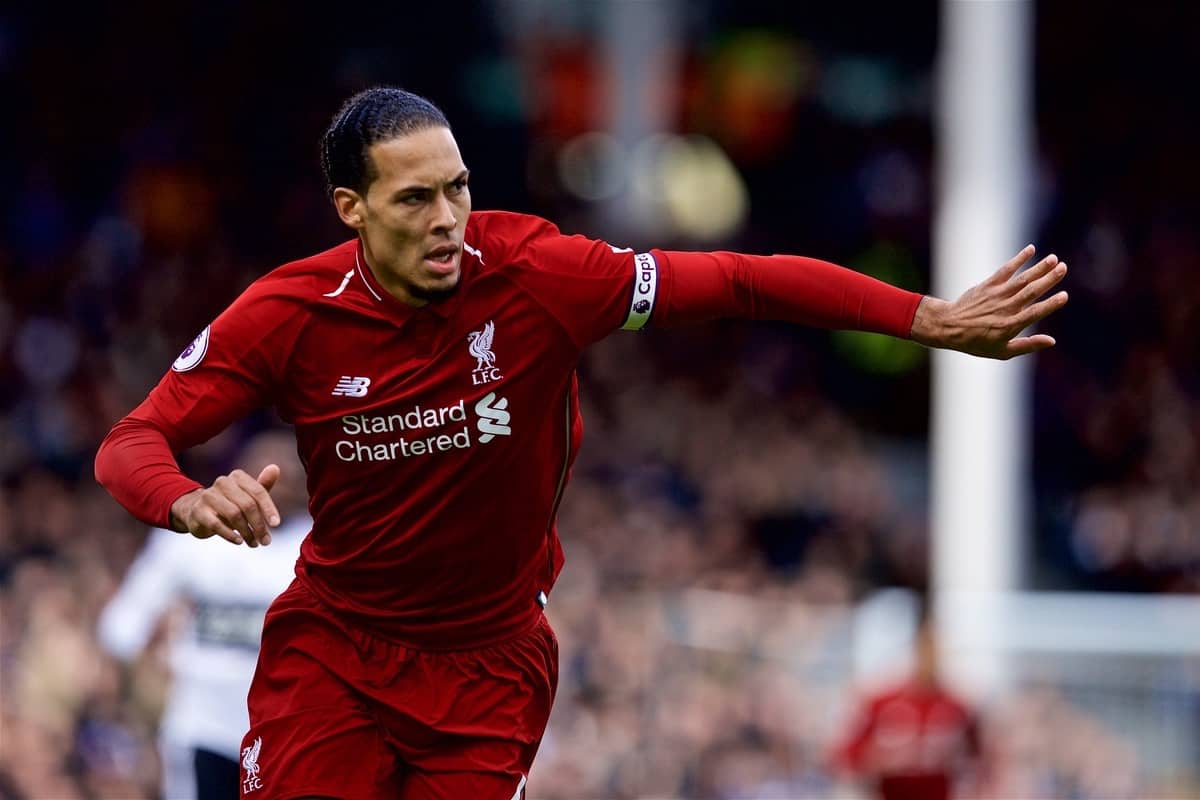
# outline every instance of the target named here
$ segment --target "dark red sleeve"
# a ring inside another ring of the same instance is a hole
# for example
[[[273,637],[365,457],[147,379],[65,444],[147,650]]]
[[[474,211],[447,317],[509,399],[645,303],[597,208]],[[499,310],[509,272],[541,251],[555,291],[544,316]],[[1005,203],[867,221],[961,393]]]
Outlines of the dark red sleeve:
[[[147,399],[112,428],[102,443],[95,459],[95,477],[134,517],[149,525],[162,528],[170,528],[170,507],[178,497],[202,486],[181,472],[162,428],[163,422]]]
[[[179,496],[201,486],[181,472],[173,455],[211,438],[253,409],[271,404],[302,319],[303,307],[285,288],[265,279],[254,284],[213,322],[180,356],[141,405],[114,426],[102,443],[95,461],[95,478],[136,518],[157,527],[169,527],[170,506]]]
[[[818,327],[870,331],[908,339],[920,295],[825,261],[788,255],[758,256],[727,252],[688,252],[655,250],[639,253],[580,236],[565,236],[552,224],[540,218],[503,212],[485,212],[475,215],[476,230],[499,245],[509,275],[522,287],[536,296],[581,347],[620,328],[637,329],[647,324],[668,327],[722,318],[742,318],[786,321]]]
[[[787,321],[818,327],[876,332],[904,338],[909,337],[915,312],[922,295],[907,291],[862,274],[825,261],[797,256],[758,256],[727,252],[700,253],[696,252],[654,251],[658,258],[660,275],[659,296],[651,321],[654,326],[667,327],[726,317]]]

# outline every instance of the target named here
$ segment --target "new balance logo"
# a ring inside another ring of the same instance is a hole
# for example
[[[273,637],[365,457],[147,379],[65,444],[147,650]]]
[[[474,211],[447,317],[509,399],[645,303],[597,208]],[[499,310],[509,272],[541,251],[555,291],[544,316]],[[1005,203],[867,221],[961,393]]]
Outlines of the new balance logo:
[[[479,418],[477,426],[481,433],[478,440],[482,443],[487,443],[498,435],[505,436],[511,435],[511,428],[508,424],[511,418],[510,413],[506,410],[508,406],[507,398],[498,399],[493,391],[481,398],[473,407]]]
[[[371,380],[369,377],[363,377],[341,376],[331,394],[332,396],[363,397],[367,395]]]

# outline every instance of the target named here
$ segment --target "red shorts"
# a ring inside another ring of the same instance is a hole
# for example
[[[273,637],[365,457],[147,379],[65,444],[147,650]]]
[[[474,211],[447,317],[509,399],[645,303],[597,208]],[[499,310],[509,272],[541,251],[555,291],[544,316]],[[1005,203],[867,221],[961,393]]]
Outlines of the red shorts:
[[[241,775],[243,800],[288,800],[309,795],[347,800],[428,800],[441,799],[513,800],[523,796],[523,787],[547,723],[557,683],[558,641],[543,614],[532,629],[502,644],[471,651],[431,652],[411,649],[343,625],[297,580],[274,602],[266,618],[259,660],[248,698],[251,728],[242,742]]]

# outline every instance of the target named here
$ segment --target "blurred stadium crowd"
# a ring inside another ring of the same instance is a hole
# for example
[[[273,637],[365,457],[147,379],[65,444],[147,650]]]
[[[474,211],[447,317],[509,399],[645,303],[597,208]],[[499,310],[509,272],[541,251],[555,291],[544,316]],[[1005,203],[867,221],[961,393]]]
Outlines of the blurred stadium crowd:
[[[345,239],[321,193],[315,139],[343,95],[370,82],[398,82],[444,105],[472,171],[475,206],[540,212],[571,232],[609,234],[564,178],[545,166],[570,139],[595,127],[596,67],[588,13],[553,13],[539,25],[511,24],[549,3],[466,6],[449,40],[413,33],[438,21],[418,13],[405,19],[402,48],[382,38],[345,48],[325,47],[342,25],[295,17],[290,5],[132,4],[121,9],[81,8],[66,29],[35,9],[0,14],[0,82],[20,124],[0,128],[5,186],[0,258],[0,696],[0,797],[154,797],[159,776],[153,736],[168,677],[160,643],[131,668],[119,667],[96,644],[95,619],[147,534],[91,480],[94,449],[111,424],[141,399],[178,352],[244,285],[270,267]],[[581,367],[587,436],[559,521],[569,560],[549,610],[562,642],[562,687],[529,793],[536,798],[784,798],[833,796],[839,789],[827,755],[853,691],[836,633],[848,607],[879,586],[927,586],[927,360],[919,349],[873,338],[721,322],[701,329],[614,336],[592,350]],[[1029,578],[1035,588],[1200,593],[1200,252],[1196,105],[1182,102],[1195,57],[1183,31],[1200,29],[1195,11],[1161,6],[1131,18],[1081,17],[1038,5],[1039,242],[1072,263],[1071,304],[1049,327],[1060,346],[1037,359],[1032,418],[1037,509]],[[845,263],[918,290],[928,286],[936,6],[885,13],[873,34],[836,15],[711,2],[688,6],[677,125],[718,143],[743,179],[750,204],[738,231],[717,242],[698,235],[623,244],[803,253]],[[986,729],[998,776],[995,797],[1183,796],[1198,791],[1195,765],[1148,777],[1131,742],[1044,686],[987,712]],[[245,437],[275,422],[263,414],[183,457],[197,478],[219,474]],[[1118,41],[1130,57],[1109,58]]]

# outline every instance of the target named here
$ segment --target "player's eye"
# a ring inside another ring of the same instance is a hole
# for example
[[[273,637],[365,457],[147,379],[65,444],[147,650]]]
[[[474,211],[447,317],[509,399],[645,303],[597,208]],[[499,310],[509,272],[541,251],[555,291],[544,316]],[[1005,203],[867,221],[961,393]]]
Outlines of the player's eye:
[[[412,206],[417,206],[426,202],[426,194],[422,192],[418,192],[414,193],[406,194],[399,198],[399,202],[405,205]]]
[[[450,183],[448,189],[448,193],[452,195],[461,194],[466,188],[468,184],[468,180],[465,176]]]

